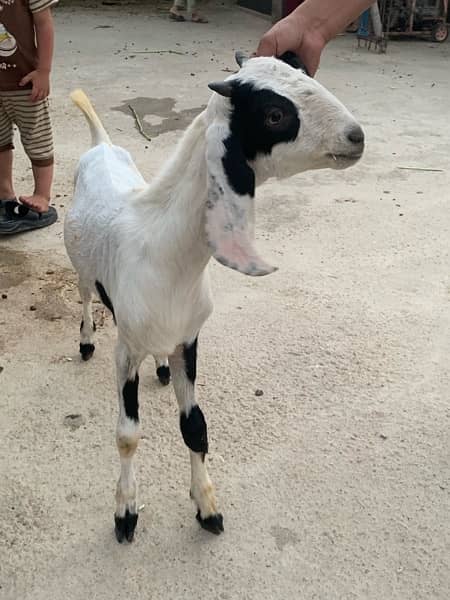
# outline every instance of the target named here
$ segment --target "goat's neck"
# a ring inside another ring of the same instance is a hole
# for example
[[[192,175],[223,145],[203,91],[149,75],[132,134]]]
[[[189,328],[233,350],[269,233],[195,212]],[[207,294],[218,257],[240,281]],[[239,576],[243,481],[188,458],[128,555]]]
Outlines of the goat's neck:
[[[170,252],[174,250],[179,257],[189,261],[194,261],[202,271],[212,255],[207,244],[204,228],[204,217],[207,194],[207,171],[205,153],[205,138],[206,126],[205,113],[201,113],[187,129],[174,154],[164,166],[161,173],[148,187],[138,200],[138,205],[142,215],[142,225],[159,218],[164,232],[158,241],[162,252]]]

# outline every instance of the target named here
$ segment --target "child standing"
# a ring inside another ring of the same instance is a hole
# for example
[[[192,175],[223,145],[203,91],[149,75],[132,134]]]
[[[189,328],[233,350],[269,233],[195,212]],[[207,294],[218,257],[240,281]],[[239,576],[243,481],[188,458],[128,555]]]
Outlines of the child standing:
[[[172,20],[179,21],[184,21],[186,20],[181,13],[186,5],[187,11],[191,16],[192,22],[197,23],[208,23],[207,19],[201,16],[198,12],[196,5],[196,0],[175,0],[170,10],[169,15]]]
[[[20,196],[20,202],[39,215],[40,219],[35,219],[36,226],[48,225],[56,220],[56,211],[49,206],[53,176],[53,144],[48,102],[50,86],[49,82],[53,52],[54,29],[50,7],[58,0],[0,0],[0,199],[4,205],[12,203],[7,201],[16,199],[13,187],[12,169],[13,163],[13,124],[19,129],[22,144],[31,163],[34,179],[34,192],[30,196]],[[30,219],[30,215],[24,215],[26,211],[21,209],[21,216]],[[3,226],[0,221],[0,234]]]

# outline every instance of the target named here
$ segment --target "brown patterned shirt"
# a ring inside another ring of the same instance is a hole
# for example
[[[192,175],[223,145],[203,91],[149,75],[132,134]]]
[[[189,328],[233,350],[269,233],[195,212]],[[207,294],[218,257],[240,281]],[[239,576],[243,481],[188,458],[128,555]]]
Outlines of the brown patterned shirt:
[[[37,51],[33,14],[48,8],[59,0],[0,0],[0,91],[10,91],[32,87],[31,83],[24,87],[20,87],[19,83],[24,76],[36,69],[38,56]]]

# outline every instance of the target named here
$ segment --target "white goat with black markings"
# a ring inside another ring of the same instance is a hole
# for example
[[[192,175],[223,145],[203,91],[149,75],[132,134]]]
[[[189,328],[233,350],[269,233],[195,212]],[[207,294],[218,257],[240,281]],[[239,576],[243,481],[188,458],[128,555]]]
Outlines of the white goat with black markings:
[[[206,108],[187,129],[173,156],[150,184],[145,183],[126,150],[113,145],[84,93],[76,90],[71,97],[85,114],[91,128],[93,147],[81,157],[76,176],[74,199],[65,221],[65,242],[68,253],[79,276],[79,287],[83,305],[80,351],[85,361],[94,353],[91,301],[94,292],[114,314],[118,332],[116,359],[119,406],[117,441],[121,464],[116,496],[115,529],[117,540],[132,540],[138,516],[133,458],[139,439],[138,392],[138,368],[146,356],[152,354],[157,362],[159,378],[166,384],[171,375],[179,407],[181,432],[190,452],[191,470],[191,496],[197,507],[197,518],[202,527],[214,533],[223,532],[223,519],[217,508],[214,490],[204,461],[208,448],[206,421],[193,393],[196,371],[197,336],[213,308],[206,266],[212,256],[225,265],[248,275],[259,276],[275,271],[257,253],[252,242],[255,186],[271,177],[286,177],[311,169],[349,167],[362,156],[364,141],[362,129],[344,106],[316,81],[286,62],[273,58],[254,58],[247,61],[239,54],[240,70],[223,82],[209,85],[214,92]]]

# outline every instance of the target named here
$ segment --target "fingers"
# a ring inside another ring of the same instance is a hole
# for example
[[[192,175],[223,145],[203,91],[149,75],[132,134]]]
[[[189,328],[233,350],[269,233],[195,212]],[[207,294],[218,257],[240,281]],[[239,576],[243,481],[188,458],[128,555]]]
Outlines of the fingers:
[[[308,63],[307,65],[305,62],[305,67],[306,67],[311,77],[314,77],[318,69],[320,60],[320,54],[318,54],[313,57],[312,57]]]
[[[41,88],[34,86],[31,92],[30,97],[31,102],[35,103],[44,100],[48,95],[48,91],[43,88]]]
[[[271,30],[262,37],[260,41],[256,52],[256,56],[277,56],[277,44],[276,35],[273,34]]]
[[[30,95],[30,99],[32,103],[39,101],[39,96],[40,98],[41,90],[36,86],[34,84]]]
[[[33,81],[33,87],[30,96],[30,101],[34,103],[37,102],[41,101],[48,97],[49,93],[49,88],[43,87],[40,85],[35,81]]]
[[[32,73],[29,73],[29,74],[23,77],[19,83],[19,86],[23,86],[27,85],[30,81],[32,81],[33,76]]]

